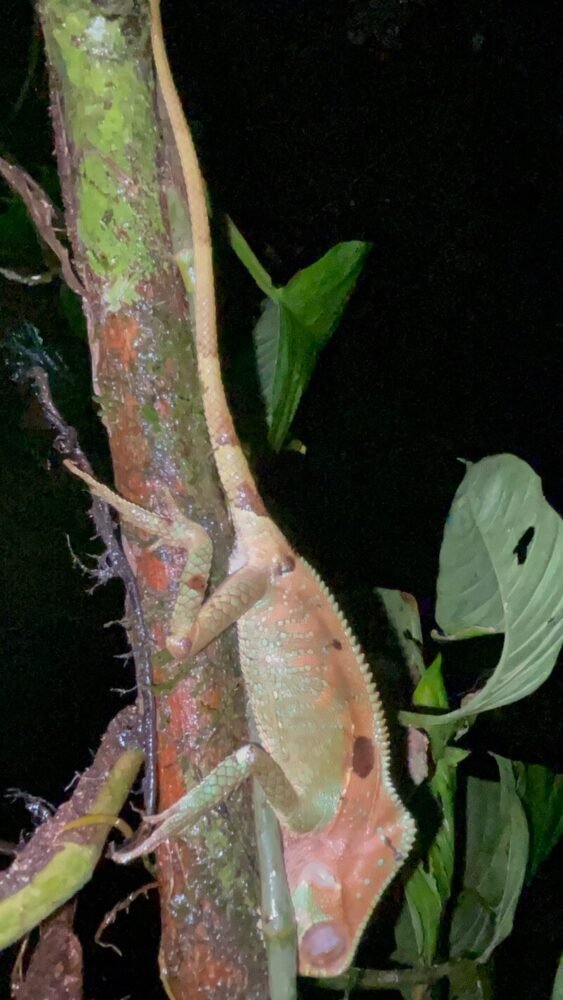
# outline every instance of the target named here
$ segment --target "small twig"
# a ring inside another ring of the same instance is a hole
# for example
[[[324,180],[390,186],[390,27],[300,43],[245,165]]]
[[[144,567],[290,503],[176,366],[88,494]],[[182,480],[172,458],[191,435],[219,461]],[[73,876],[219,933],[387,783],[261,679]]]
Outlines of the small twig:
[[[26,951],[27,951],[30,939],[30,935],[28,933],[22,940],[17,952],[16,958],[12,972],[12,985],[17,989],[24,983],[24,960]]]
[[[124,910],[127,911],[132,903],[141,895],[147,896],[148,892],[154,889],[159,889],[159,882],[153,881],[140,887],[129,894],[125,899],[121,900],[108,911],[97,928],[94,939],[96,944],[102,947],[114,950],[118,955],[122,956],[120,949],[114,944],[110,942],[104,942],[101,938],[103,933],[110,925],[114,923],[119,913]]]
[[[461,967],[461,963],[467,964],[467,960],[448,962],[425,967],[385,970],[362,969],[355,967],[350,968],[344,975],[324,980],[318,980],[317,985],[319,989],[342,990],[353,988],[355,990],[381,990],[400,989],[407,986],[412,987],[419,985],[432,985],[444,978],[449,978]]]
[[[112,576],[121,578],[125,587],[130,613],[131,626],[129,632],[135,664],[138,694],[140,702],[144,733],[145,765],[144,792],[145,810],[148,815],[155,811],[156,799],[156,709],[152,686],[152,674],[150,653],[151,641],[144,619],[141,601],[134,575],[122,549],[114,522],[107,504],[93,496],[91,514],[97,532],[105,547],[104,558]],[[66,423],[53,400],[46,372],[37,365],[28,370],[27,377],[42,408],[45,418],[56,433],[54,446],[63,457],[69,459],[86,472],[92,474],[90,463],[79,445],[76,429]]]
[[[57,213],[54,205],[46,193],[23,168],[12,164],[0,157],[0,173],[4,178],[6,182],[22,199],[42,239],[53,252],[60,262],[62,274],[68,286],[80,297],[84,296],[85,290],[83,285],[73,268],[68,250],[56,234],[54,222]]]

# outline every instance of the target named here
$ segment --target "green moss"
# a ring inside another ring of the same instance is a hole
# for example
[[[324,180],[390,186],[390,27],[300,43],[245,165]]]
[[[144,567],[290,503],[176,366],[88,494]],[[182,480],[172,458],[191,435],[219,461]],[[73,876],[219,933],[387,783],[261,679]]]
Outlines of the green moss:
[[[78,163],[77,204],[77,231],[91,268],[106,283],[102,294],[109,308],[116,311],[137,301],[154,270],[154,251],[165,234],[160,209],[156,171],[157,133],[154,120],[152,78],[149,68],[147,43],[140,46],[133,32],[129,38],[126,17],[106,17],[89,4],[54,1],[49,6],[50,31],[46,32],[51,57],[61,81],[70,140]]]
[[[141,414],[143,419],[153,430],[158,431],[160,428],[160,416],[153,406],[147,403],[141,407]]]

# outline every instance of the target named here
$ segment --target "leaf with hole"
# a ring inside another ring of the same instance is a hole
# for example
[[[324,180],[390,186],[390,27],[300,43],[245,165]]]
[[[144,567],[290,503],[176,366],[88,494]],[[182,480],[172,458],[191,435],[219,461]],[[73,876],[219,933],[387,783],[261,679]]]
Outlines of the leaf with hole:
[[[536,690],[551,673],[563,641],[563,521],[544,498],[540,479],[525,462],[513,455],[505,454],[486,458],[475,464],[470,464],[454,499],[446,524],[440,556],[436,616],[440,626],[450,639],[465,639],[472,631],[505,635],[501,657],[491,677],[479,691],[468,696],[460,708],[440,716],[402,714],[403,721],[425,727],[460,720],[519,700]]]

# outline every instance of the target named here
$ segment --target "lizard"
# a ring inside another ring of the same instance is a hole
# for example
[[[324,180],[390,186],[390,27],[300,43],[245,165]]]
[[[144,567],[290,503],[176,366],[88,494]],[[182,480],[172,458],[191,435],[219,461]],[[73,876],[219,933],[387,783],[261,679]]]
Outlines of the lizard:
[[[296,919],[300,974],[318,977],[337,976],[350,965],[363,930],[380,897],[405,860],[416,838],[415,822],[401,800],[391,780],[389,735],[380,696],[362,651],[330,591],[312,567],[297,554],[266,510],[236,432],[222,381],[217,334],[212,248],[204,185],[195,149],[170,69],[164,43],[159,0],[150,0],[152,50],[157,80],[178,153],[191,222],[195,276],[195,345],[206,423],[218,473],[236,538],[226,579],[203,600],[211,561],[211,544],[204,528],[188,520],[170,501],[168,516],[164,517],[125,500],[68,462],[69,468],[112,505],[125,520],[162,543],[181,547],[187,553],[165,644],[178,663],[195,656],[226,628],[236,623],[240,661],[247,697],[261,742],[246,744],[231,754],[166,811],[144,819],[154,828],[142,842],[113,853],[122,864],[151,851],[168,838],[183,836],[194,822],[250,776],[259,781],[280,822],[286,871]]]

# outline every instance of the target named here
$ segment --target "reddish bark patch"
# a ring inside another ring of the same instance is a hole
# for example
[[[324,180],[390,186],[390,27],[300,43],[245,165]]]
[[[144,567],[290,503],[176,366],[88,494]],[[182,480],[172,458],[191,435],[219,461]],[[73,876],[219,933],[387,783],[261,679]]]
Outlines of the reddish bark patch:
[[[146,547],[137,555],[136,564],[137,571],[146,586],[159,593],[165,593],[170,585],[170,576],[166,566],[155,554]]]
[[[374,747],[372,742],[368,737],[360,736],[355,739],[353,747],[353,752],[352,767],[355,774],[362,778],[366,778],[373,769],[375,760]]]
[[[113,359],[118,358],[125,367],[129,368],[135,360],[136,354],[134,346],[139,330],[138,320],[133,316],[128,316],[122,313],[109,315],[100,333],[100,343],[107,352],[111,354]]]

